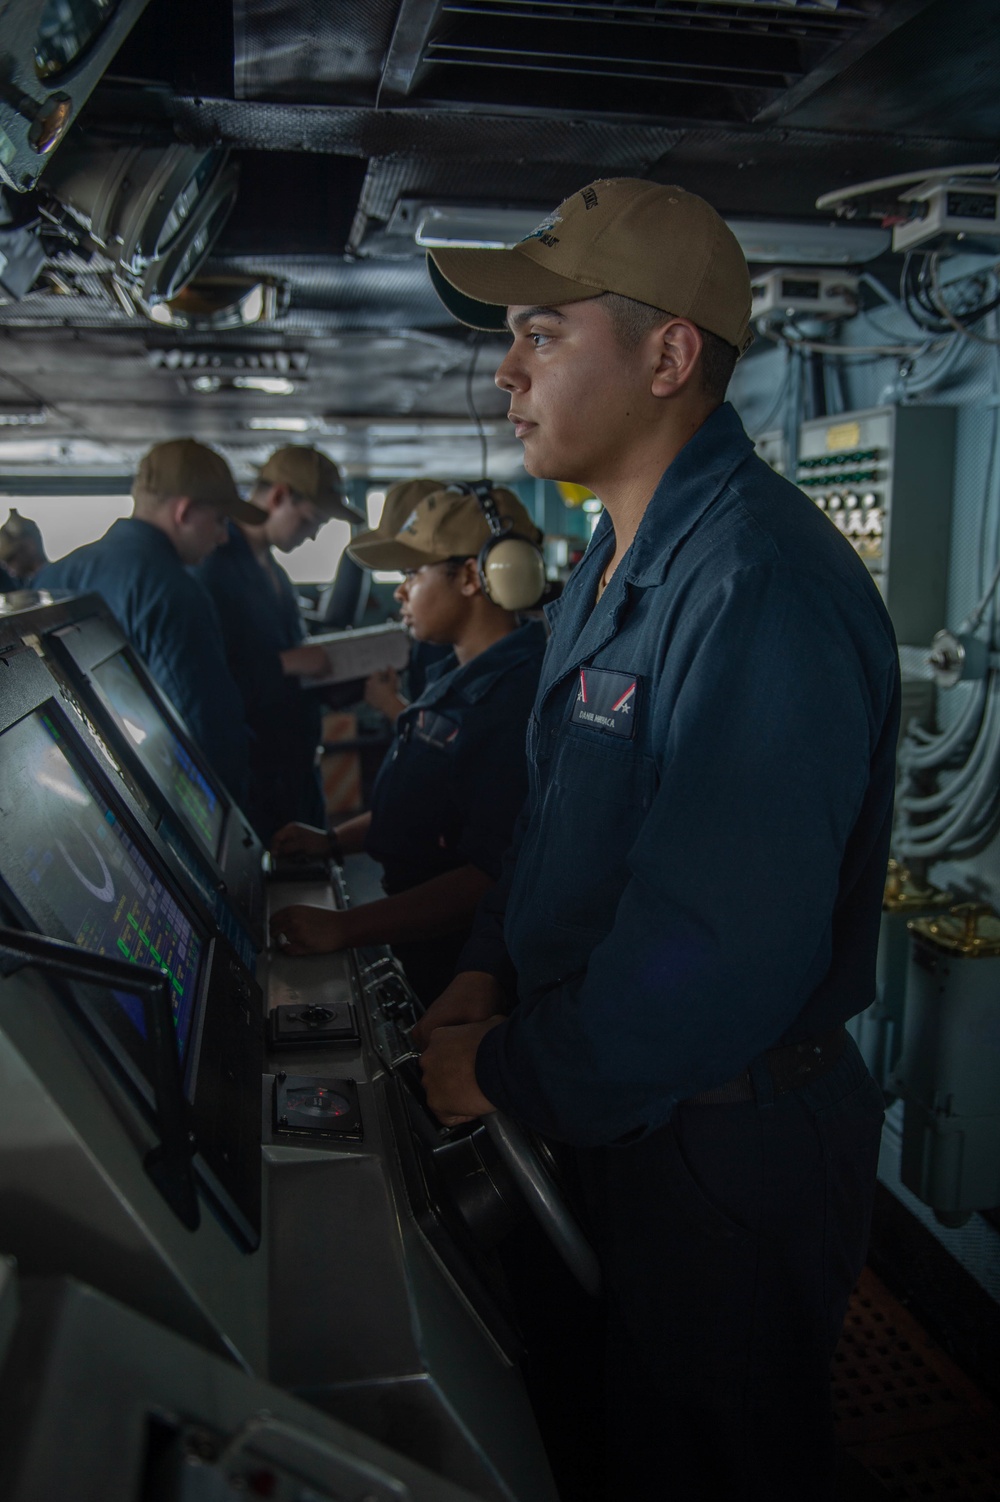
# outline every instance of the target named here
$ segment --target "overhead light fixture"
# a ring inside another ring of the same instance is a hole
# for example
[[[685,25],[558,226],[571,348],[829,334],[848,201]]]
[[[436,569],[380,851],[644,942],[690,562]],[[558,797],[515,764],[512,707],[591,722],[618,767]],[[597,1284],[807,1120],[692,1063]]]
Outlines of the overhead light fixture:
[[[450,438],[470,436],[477,437],[482,430],[489,438],[509,431],[506,419],[501,423],[488,422],[481,425],[466,421],[432,421],[424,423],[404,419],[397,422],[377,421],[367,425],[365,430],[369,438],[388,441],[411,440],[415,441],[431,438]]]
[[[158,346],[147,349],[147,360],[151,368],[177,374],[198,373],[211,373],[226,377],[254,374],[287,376],[300,381],[305,379],[309,361],[308,352],[279,349],[265,349],[251,350],[220,346],[212,349],[175,346],[167,347]]]
[[[0,427],[15,427],[38,426],[48,421],[48,410],[42,404],[34,403],[9,403],[0,409]]]
[[[311,430],[316,424],[314,420],[308,417],[282,416],[275,415],[268,417],[250,417],[244,420],[242,427],[252,431],[270,431],[304,433]]]
[[[734,218],[727,221],[749,261],[788,264],[849,265],[871,260],[890,248],[889,232],[870,226]],[[401,199],[387,229],[399,232],[406,226],[420,248],[513,248],[534,231],[545,214],[538,207],[522,208],[421,204]]]
[[[294,395],[296,388],[296,383],[286,377],[258,374],[234,375],[230,384],[234,389],[258,391],[269,395],[282,396]]]
[[[50,158],[149,0],[43,0],[5,0],[2,10],[4,88],[0,97],[0,181],[22,193],[34,187]]]
[[[808,222],[730,219],[728,223],[749,262],[789,265],[843,266],[860,264],[873,259],[889,250],[891,241],[889,231],[873,226],[842,224],[817,224]]]
[[[223,151],[179,145],[123,147],[89,145],[77,140],[64,150],[46,180],[46,186],[114,262],[114,272],[148,307],[175,299],[205,261],[234,204],[238,186],[238,169]]]
[[[497,208],[479,208],[456,206],[424,206],[416,221],[414,239],[421,248],[510,248],[519,243],[536,228],[542,216],[537,209]]]

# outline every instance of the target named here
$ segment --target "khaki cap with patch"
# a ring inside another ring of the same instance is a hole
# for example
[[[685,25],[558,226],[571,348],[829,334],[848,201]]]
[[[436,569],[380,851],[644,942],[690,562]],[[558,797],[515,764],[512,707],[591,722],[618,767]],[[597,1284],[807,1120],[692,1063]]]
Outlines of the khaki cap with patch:
[[[364,517],[345,500],[342,475],[338,466],[324,454],[314,447],[301,445],[287,445],[275,450],[259,471],[259,481],[272,484],[283,483],[312,503],[330,519],[336,518],[352,522],[365,521]]]
[[[141,460],[133,482],[132,495],[136,501],[159,497],[187,496],[196,501],[214,506],[226,516],[248,525],[260,525],[266,518],[266,513],[239,497],[229,466],[219,453],[191,438],[182,438],[154,445]]]
[[[632,178],[597,180],[566,199],[531,235],[511,249],[441,248],[428,253],[431,279],[446,308],[460,321],[479,330],[505,329],[508,306],[557,306],[612,291],[696,323],[744,353],[752,341],[750,276],[741,247],[722,217],[703,199],[683,189]]]
[[[420,499],[392,537],[370,533],[368,541],[354,540],[346,550],[361,566],[389,570],[408,570],[452,558],[476,557],[492,534],[477,497],[452,488],[442,488]],[[511,533],[537,543],[542,535],[517,497],[505,487],[494,487],[491,493],[500,516],[511,522]]]
[[[373,541],[383,541],[394,538],[418,503],[428,495],[447,488],[444,481],[428,478],[397,482],[386,491],[384,503],[378,526],[358,534],[352,539],[351,547],[364,546]]]

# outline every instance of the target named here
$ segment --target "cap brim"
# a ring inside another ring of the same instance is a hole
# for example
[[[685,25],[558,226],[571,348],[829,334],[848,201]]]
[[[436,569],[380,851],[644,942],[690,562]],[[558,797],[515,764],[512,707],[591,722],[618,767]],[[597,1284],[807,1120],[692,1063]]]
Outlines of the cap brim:
[[[605,289],[586,285],[552,273],[515,249],[510,250],[463,248],[428,251],[428,270],[435,290],[449,312],[466,326],[485,331],[506,331],[506,313],[509,306],[555,306],[596,297]]]
[[[215,503],[223,514],[243,525],[258,526],[267,520],[268,513],[264,510],[249,502],[243,501],[238,496],[227,502]]]
[[[335,498],[331,497],[318,500],[303,491],[303,495],[322,512],[327,519],[338,519],[347,521],[352,524],[367,524],[367,516],[355,508],[342,497]],[[296,491],[296,485],[284,476],[275,474],[269,475],[265,474],[269,460],[261,465],[255,466],[259,483],[263,485],[285,484]]]
[[[376,529],[369,529],[353,536],[348,545],[347,550],[352,553],[359,548],[364,549],[370,544],[387,540],[385,534],[380,532]]]
[[[346,521],[352,524],[367,524],[367,518],[361,511],[351,506],[347,501],[342,499],[314,502],[325,517],[332,520],[337,519]]]
[[[443,561],[439,558],[409,547],[393,538],[368,541],[355,540],[350,543],[346,550],[349,556],[362,567],[390,571],[400,571],[419,568],[429,563]]]

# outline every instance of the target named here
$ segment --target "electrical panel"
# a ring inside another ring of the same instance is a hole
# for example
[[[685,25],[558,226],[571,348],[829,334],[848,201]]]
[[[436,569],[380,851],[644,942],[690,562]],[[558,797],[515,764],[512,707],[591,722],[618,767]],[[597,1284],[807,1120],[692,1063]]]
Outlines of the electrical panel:
[[[945,619],[954,460],[955,410],[949,407],[889,406],[806,421],[800,429],[795,481],[848,539],[869,569],[884,598],[900,643],[927,644]]]

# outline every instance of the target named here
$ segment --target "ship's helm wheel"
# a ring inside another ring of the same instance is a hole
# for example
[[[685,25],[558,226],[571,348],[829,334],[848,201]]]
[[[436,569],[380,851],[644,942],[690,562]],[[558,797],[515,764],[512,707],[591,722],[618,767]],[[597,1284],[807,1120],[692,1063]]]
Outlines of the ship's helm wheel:
[[[545,1234],[584,1291],[592,1296],[598,1296],[601,1286],[601,1276],[597,1257],[582,1231],[541,1152],[521,1125],[501,1111],[483,1118],[483,1124],[494,1148]]]

